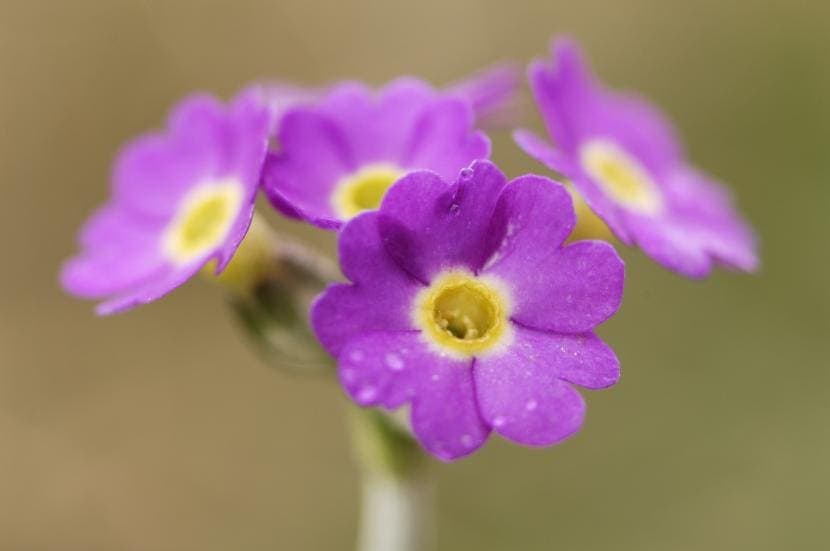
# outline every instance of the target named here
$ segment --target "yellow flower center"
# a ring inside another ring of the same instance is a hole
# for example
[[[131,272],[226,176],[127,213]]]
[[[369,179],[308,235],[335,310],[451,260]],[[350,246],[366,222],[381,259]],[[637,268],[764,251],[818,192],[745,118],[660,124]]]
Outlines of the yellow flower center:
[[[378,209],[388,189],[406,172],[401,169],[392,165],[384,164],[377,164],[364,167],[352,174],[342,179],[335,188],[332,198],[332,205],[337,215],[345,221],[365,211]]]
[[[243,197],[242,187],[237,181],[228,179],[204,184],[192,190],[185,198],[178,212],[166,230],[163,239],[163,247],[166,254],[175,264],[186,264],[195,260],[212,251],[222,243],[238,214]]]
[[[600,186],[607,196],[627,209],[644,214],[657,214],[663,206],[662,196],[648,173],[636,159],[612,142],[600,139],[588,141],[581,148],[580,154],[583,167],[587,172]]]
[[[415,322],[430,344],[437,346],[441,351],[459,357],[470,357],[492,351],[509,336],[509,302],[503,289],[498,282],[489,278],[477,277],[463,271],[449,271],[435,279],[432,284],[416,297],[414,312]]]

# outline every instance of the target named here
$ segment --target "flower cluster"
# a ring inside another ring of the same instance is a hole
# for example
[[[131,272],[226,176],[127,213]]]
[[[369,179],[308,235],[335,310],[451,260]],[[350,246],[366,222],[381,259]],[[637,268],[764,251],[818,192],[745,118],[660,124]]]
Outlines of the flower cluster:
[[[317,89],[286,83],[256,84],[226,104],[204,95],[187,98],[171,113],[166,130],[144,136],[126,146],[115,163],[111,199],[92,216],[79,235],[80,253],[65,264],[61,274],[62,286],[74,295],[98,301],[97,312],[107,315],[158,299],[211,264],[218,275],[231,263],[250,226],[259,190],[279,213],[337,233],[340,269],[348,282],[332,282],[312,304],[309,321],[322,347],[336,359],[340,382],[351,399],[363,407],[409,408],[413,434],[426,450],[442,460],[453,460],[477,450],[492,432],[526,446],[548,446],[573,435],[583,424],[586,404],[575,386],[598,390],[615,384],[621,373],[617,356],[593,331],[620,308],[625,277],[623,263],[612,245],[599,238],[613,234],[624,244],[635,245],[660,264],[689,278],[705,277],[715,264],[750,272],[758,267],[753,233],[735,211],[727,192],[686,162],[668,121],[643,100],[606,89],[591,74],[574,43],[566,40],[554,44],[552,60],[534,61],[529,70],[530,84],[554,146],[525,129],[513,132],[518,146],[564,179],[562,183],[534,174],[509,180],[489,159],[491,146],[485,130],[513,123],[519,79],[511,65],[500,66],[445,88],[435,88],[415,78],[400,78],[377,89],[351,81]],[[244,271],[254,256],[240,254],[235,272]]]

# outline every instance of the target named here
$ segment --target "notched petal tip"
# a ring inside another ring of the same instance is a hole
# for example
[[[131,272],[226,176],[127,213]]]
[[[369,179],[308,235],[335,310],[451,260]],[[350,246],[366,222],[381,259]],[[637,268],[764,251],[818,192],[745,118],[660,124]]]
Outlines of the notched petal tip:
[[[167,128],[173,132],[185,132],[195,123],[212,122],[225,116],[227,107],[214,96],[206,92],[197,92],[187,96],[179,101],[169,112]]]

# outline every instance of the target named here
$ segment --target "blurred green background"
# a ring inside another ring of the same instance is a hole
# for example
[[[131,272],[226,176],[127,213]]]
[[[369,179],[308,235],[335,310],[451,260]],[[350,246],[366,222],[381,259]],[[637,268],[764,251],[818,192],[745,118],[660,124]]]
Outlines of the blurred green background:
[[[101,0],[1,1],[0,6],[0,228],[7,248],[0,272],[0,548],[12,550],[351,550],[356,520],[357,485],[344,430],[345,399],[331,382],[293,377],[262,366],[229,318],[218,290],[198,280],[161,302],[109,319],[94,318],[90,304],[68,298],[56,286],[57,267],[74,249],[74,234],[90,211],[106,197],[110,161],[125,139],[158,125],[173,102],[195,88],[227,95],[259,76],[319,83],[349,76],[379,83],[405,72],[444,84],[498,59],[527,60],[546,51],[550,36],[566,31],[582,41],[601,76],[617,87],[639,89],[673,114],[695,162],[732,185],[741,207],[761,233],[764,267],[757,277],[719,273],[701,284],[685,281],[627,250],[629,282],[623,309],[602,331],[623,361],[623,379],[615,389],[589,394],[589,417],[582,434],[555,448],[531,451],[493,439],[481,453],[453,465],[435,464],[440,550],[817,550],[830,548],[826,522],[830,500],[830,221],[830,5],[825,1],[461,1],[382,2]],[[495,158],[510,175],[543,169],[519,153],[505,133],[495,134]],[[330,240],[289,222],[280,226],[331,250]],[[538,126],[532,106],[527,121]]]

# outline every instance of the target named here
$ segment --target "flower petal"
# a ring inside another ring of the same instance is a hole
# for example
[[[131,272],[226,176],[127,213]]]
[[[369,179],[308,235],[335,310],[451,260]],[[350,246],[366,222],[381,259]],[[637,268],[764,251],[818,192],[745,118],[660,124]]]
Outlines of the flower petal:
[[[491,223],[487,233],[489,242],[487,249],[494,252],[486,262],[484,270],[488,271],[503,263],[527,265],[528,257],[547,257],[554,254],[571,233],[576,222],[572,199],[564,186],[541,176],[527,175],[511,181],[502,191],[493,214]]]
[[[484,159],[490,156],[490,141],[482,131],[473,131],[473,115],[469,105],[460,99],[448,98],[436,102],[425,109],[423,113],[418,119],[411,133],[407,154],[402,160],[402,166],[412,169],[427,169],[437,173],[445,180],[452,181],[458,176],[458,171],[477,159]]]
[[[479,390],[479,399],[483,405],[481,410],[487,421],[497,433],[514,442],[530,446],[549,446],[559,443],[576,433],[581,427],[584,421],[586,406],[583,398],[571,385],[556,378],[541,380],[537,376],[522,380],[520,370],[509,370],[501,375],[502,378],[513,377],[512,383],[515,387],[508,391],[489,379],[493,377],[493,372],[488,372],[476,377],[477,385],[480,379],[487,388]]]
[[[614,314],[621,302],[624,279],[624,264],[612,246],[601,241],[585,241],[558,248],[570,233],[575,222],[570,196],[563,186],[538,176],[525,176],[510,183],[500,197],[489,233],[497,245],[489,248],[495,251],[485,265],[483,271],[497,276],[510,288],[512,296],[512,319],[529,327],[566,333],[581,333],[589,330]]]
[[[80,232],[78,241],[83,249],[106,249],[114,252],[129,249],[148,247],[158,242],[159,235],[164,229],[167,222],[139,216],[117,203],[111,202],[99,208],[87,221]]]
[[[756,239],[750,227],[734,209],[731,198],[725,190],[706,176],[691,168],[684,166],[667,176],[665,188],[669,211],[658,217],[648,217],[629,214],[625,220],[634,242],[650,257],[665,267],[687,277],[698,279],[706,277],[717,262],[735,269],[751,272],[758,269],[758,261]]]
[[[696,238],[713,258],[731,267],[749,272],[757,271],[759,262],[757,252],[756,238],[750,226],[740,216],[734,206],[732,198],[726,190],[707,176],[691,168],[686,167],[673,173],[668,180],[668,191],[671,201],[672,217],[695,234]]]
[[[331,202],[331,194],[338,181],[353,170],[354,163],[342,132],[334,121],[310,108],[301,107],[288,111],[282,118],[278,134],[279,150],[268,155],[263,172],[263,188],[272,203],[288,216],[301,217],[308,213],[322,220],[332,220],[338,226]]]
[[[166,133],[147,134],[131,142],[120,153],[114,170],[115,194],[119,202],[145,216],[167,219],[174,213],[183,195],[193,186],[205,180],[233,177],[241,181],[251,198],[256,191],[267,145],[268,114],[262,105],[248,97],[241,97],[227,107],[208,95],[194,95],[183,100],[173,109]]]
[[[592,334],[567,336],[528,330],[517,326],[513,344],[505,353],[476,360],[474,377],[481,414],[496,432],[515,442],[535,446],[552,445],[574,434],[582,426],[586,405],[580,394],[566,380],[591,388],[603,388],[615,383],[619,376],[619,364],[612,350]]]
[[[666,268],[692,279],[703,279],[711,272],[713,261],[707,254],[703,244],[695,234],[669,220],[656,220],[642,217],[638,218],[630,217],[628,223],[637,245],[642,249],[645,254]]]
[[[226,117],[229,137],[225,137],[224,151],[228,164],[228,173],[235,175],[245,184],[249,195],[253,199],[259,189],[262,177],[262,172],[271,134],[271,114],[254,93],[249,92],[244,94],[239,94],[230,105]]]
[[[136,287],[157,274],[166,270],[168,266],[159,255],[150,250],[137,250],[131,255],[113,255],[93,253],[75,257],[69,260],[63,265],[60,276],[61,285],[67,291],[81,298],[100,299]]]
[[[435,354],[425,348],[415,331],[401,332],[384,331],[363,334],[351,340],[341,350],[338,356],[338,374],[342,385],[353,400],[361,406],[374,406],[381,405],[388,409],[398,408],[413,397],[416,391],[417,375],[420,370],[430,370],[429,365],[435,360]]]
[[[663,113],[644,99],[632,93],[605,92],[596,107],[596,116],[590,125],[586,126],[584,132],[590,136],[608,137],[623,147],[626,151],[634,156],[659,180],[668,171],[672,170],[683,158],[682,147],[672,125]]]
[[[707,242],[707,250],[716,261],[730,268],[751,273],[757,271],[760,266],[760,260],[758,256],[756,239],[751,229],[741,220],[730,222],[724,222],[720,228],[715,230],[714,235],[706,236]],[[705,227],[711,230],[713,227]]]
[[[219,274],[226,268],[247,233],[252,221],[255,207],[254,202],[255,198],[251,197],[250,202],[247,203],[247,208],[243,207],[238,214],[226,237],[222,246],[213,254],[209,258],[214,258],[217,260],[215,273]]]
[[[216,172],[221,173],[226,172],[228,167],[223,165],[226,161],[221,154],[228,139],[228,130],[223,111],[224,107],[217,99],[207,95],[198,94],[190,97],[187,102],[181,102],[172,110],[168,124],[169,130],[169,135],[173,140],[186,141],[193,149],[212,153],[211,157],[215,165]]]
[[[362,165],[380,162],[397,164],[404,168],[410,168],[403,163],[413,130],[424,109],[439,98],[436,92],[424,82],[410,78],[401,78],[391,82],[376,92],[359,83],[346,83],[336,87],[318,107],[337,123],[343,134],[351,155],[357,164]]]
[[[750,272],[757,269],[758,260],[754,250],[754,239],[748,229],[726,222],[710,225],[692,224],[684,220],[669,219],[657,221],[645,219],[629,222],[638,246],[650,257],[665,267],[689,278],[702,279],[709,275],[716,261],[720,261],[730,267]]]
[[[365,332],[405,330],[414,329],[411,313],[415,297],[421,286],[392,260],[381,243],[378,228],[378,216],[376,211],[357,216],[342,229],[339,241],[339,255],[342,271],[354,284],[337,284],[329,287],[314,303],[311,310],[311,321],[317,335],[326,349],[335,356],[351,338]]]
[[[514,141],[524,152],[552,170],[561,174],[570,174],[574,170],[571,163],[568,158],[555,148],[533,132],[525,129],[516,129],[513,134]]]
[[[592,332],[570,335],[535,330],[517,326],[512,346],[506,353],[517,357],[530,358],[531,362],[543,364],[555,372],[558,378],[582,387],[594,390],[604,389],[618,382],[620,375],[620,364],[613,350]]]
[[[399,180],[387,193],[380,210],[380,233],[387,251],[403,268],[419,280],[426,282],[444,269],[465,267],[475,272],[481,267],[488,256],[487,229],[500,191],[506,183],[505,177],[493,164],[486,161],[477,161],[468,169],[462,170],[457,182],[451,185],[432,173],[424,171],[413,173]]]
[[[352,398],[361,405],[382,405],[388,408],[395,408],[411,400],[411,418],[413,431],[417,439],[430,453],[443,460],[448,461],[470,454],[485,442],[490,431],[479,415],[474,388],[470,360],[458,360],[437,354],[428,347],[417,332],[383,332],[365,334],[349,342],[339,354],[339,372],[341,381]]]
[[[517,295],[513,319],[529,327],[566,333],[580,333],[589,330],[610,318],[621,305],[625,275],[624,264],[612,245],[601,241],[583,241],[569,245],[532,267],[528,264],[524,271],[514,270],[506,277],[516,288]]]
[[[388,253],[382,238],[379,213],[377,211],[364,213],[354,218],[341,230],[338,242],[338,253],[341,269],[346,277],[354,283],[364,283],[368,285],[394,286],[405,287],[418,285],[417,281],[401,268]]]
[[[134,213],[114,205],[107,205],[96,212],[85,225],[81,232],[79,241],[83,249],[82,253],[66,262],[62,268],[60,278],[62,287],[71,293],[84,298],[101,298],[138,285],[165,267],[167,263],[161,254],[159,244],[162,226],[155,221],[136,217]]]
[[[122,312],[131,308],[158,300],[186,282],[202,267],[202,262],[177,269],[170,267],[165,271],[154,275],[153,279],[148,279],[144,284],[118,294],[96,306],[96,313],[103,316]]]
[[[335,284],[328,287],[313,303],[311,309],[311,323],[317,337],[328,352],[336,356],[349,341],[366,332],[415,330],[411,315],[412,305],[418,288],[413,285],[405,287],[391,285],[376,287],[366,284]]]
[[[195,183],[216,171],[215,150],[200,150],[193,144],[181,139],[159,134],[152,134],[137,138],[122,149],[115,164],[114,173],[114,193],[116,200],[132,209],[137,213],[150,219],[167,220],[173,216],[182,198]]]
[[[431,453],[440,459],[447,461],[457,459],[473,452],[484,444],[490,433],[490,429],[483,420],[479,412],[472,373],[469,361],[461,361],[433,354],[433,361],[419,370],[416,394],[412,401],[411,421],[414,433],[423,446]]]
[[[577,147],[581,137],[579,130],[582,124],[590,122],[597,92],[595,79],[583,59],[582,54],[575,42],[569,39],[559,39],[551,45],[553,60],[535,60],[529,67],[528,74],[530,85],[548,131],[560,149],[570,153]]]

